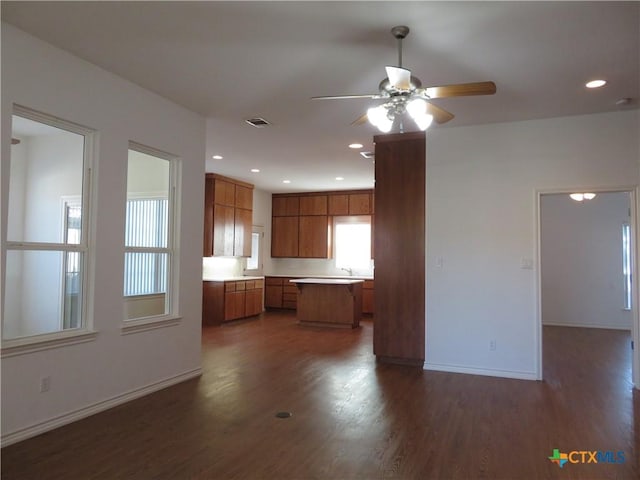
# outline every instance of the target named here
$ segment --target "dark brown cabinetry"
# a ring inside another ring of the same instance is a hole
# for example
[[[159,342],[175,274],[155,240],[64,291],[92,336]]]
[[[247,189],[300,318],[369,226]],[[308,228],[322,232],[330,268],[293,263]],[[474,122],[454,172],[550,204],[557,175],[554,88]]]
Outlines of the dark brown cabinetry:
[[[290,280],[300,277],[269,277],[268,275],[265,279],[265,308],[274,308],[297,309],[297,287]],[[373,314],[374,310],[374,280],[365,280],[362,287],[362,313],[369,314]]]
[[[262,313],[264,282],[261,278],[256,280],[210,281],[203,281],[203,316],[202,321],[203,325],[218,325],[223,322],[256,315]]]
[[[253,186],[248,184],[215,174],[206,174],[205,183],[204,238],[203,256],[251,256],[251,248]]]
[[[374,280],[365,280],[362,287],[362,312],[366,314],[374,314]]]
[[[375,156],[376,202],[374,242],[376,254],[375,275],[376,292],[375,301],[374,353],[379,360],[398,363],[422,365],[425,357],[425,176],[426,172],[425,135],[421,132],[375,136]]]
[[[330,258],[332,254],[331,247],[331,228],[334,216],[355,215],[373,215],[373,190],[360,190],[341,192],[313,192],[301,194],[273,194],[272,199],[272,240],[271,257],[306,258]]]

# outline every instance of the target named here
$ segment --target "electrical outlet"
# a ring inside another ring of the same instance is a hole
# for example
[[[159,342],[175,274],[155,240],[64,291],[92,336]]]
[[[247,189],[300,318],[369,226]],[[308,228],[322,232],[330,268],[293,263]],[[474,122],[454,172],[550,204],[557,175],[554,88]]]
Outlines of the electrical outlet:
[[[51,379],[49,376],[45,376],[40,379],[40,393],[44,393],[49,391],[51,387]]]
[[[496,349],[496,341],[494,340],[490,340],[489,345],[489,350],[491,351],[495,351]]]

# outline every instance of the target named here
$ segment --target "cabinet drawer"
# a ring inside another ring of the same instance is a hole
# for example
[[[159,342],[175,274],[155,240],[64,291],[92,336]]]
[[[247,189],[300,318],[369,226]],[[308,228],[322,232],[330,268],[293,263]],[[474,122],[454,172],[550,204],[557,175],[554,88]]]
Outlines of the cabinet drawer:
[[[363,285],[363,289],[373,289],[374,287],[374,281],[372,280],[365,280]]]
[[[250,280],[245,282],[245,286],[246,290],[250,290],[255,289],[255,282],[254,280]]]
[[[283,304],[291,303],[292,302],[295,304],[297,301],[297,294],[285,293],[283,293]]]
[[[254,288],[258,289],[262,289],[264,286],[264,280],[260,279],[261,280],[255,280],[254,283]]]
[[[265,282],[267,286],[279,286],[283,285],[283,279],[279,277],[265,277]]]
[[[283,286],[283,293],[297,295],[297,288],[295,285],[291,284],[288,284]]]
[[[225,292],[235,292],[236,290],[236,282],[225,282]]]
[[[237,281],[236,284],[236,291],[242,291],[246,290],[246,282],[244,281]]]

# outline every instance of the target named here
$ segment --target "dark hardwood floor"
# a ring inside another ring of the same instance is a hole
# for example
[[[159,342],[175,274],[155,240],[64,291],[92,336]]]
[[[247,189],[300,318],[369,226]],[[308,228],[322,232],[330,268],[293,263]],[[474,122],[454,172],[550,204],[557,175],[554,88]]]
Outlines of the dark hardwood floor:
[[[299,328],[292,313],[267,313],[256,319],[203,330],[203,376],[9,447],[2,449],[2,479],[526,479],[639,479],[640,397],[631,387],[629,332],[544,327],[544,383],[427,371],[412,367],[376,363],[372,351],[372,322],[365,319],[358,330]],[[555,447],[562,452],[589,450],[624,452],[625,463],[567,464],[562,468],[548,460]],[[280,410],[294,414],[288,419],[275,418]]]

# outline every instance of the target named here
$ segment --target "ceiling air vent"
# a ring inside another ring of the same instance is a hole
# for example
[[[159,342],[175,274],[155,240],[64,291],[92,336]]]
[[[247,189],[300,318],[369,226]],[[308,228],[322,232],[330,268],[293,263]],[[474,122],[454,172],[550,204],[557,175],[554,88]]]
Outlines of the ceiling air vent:
[[[254,118],[252,118],[245,120],[245,122],[257,128],[263,128],[271,124],[266,120],[262,118],[258,117]]]
[[[372,159],[376,156],[375,155],[373,152],[367,151],[362,151],[364,152],[360,152],[360,155],[364,157],[366,159]]]

